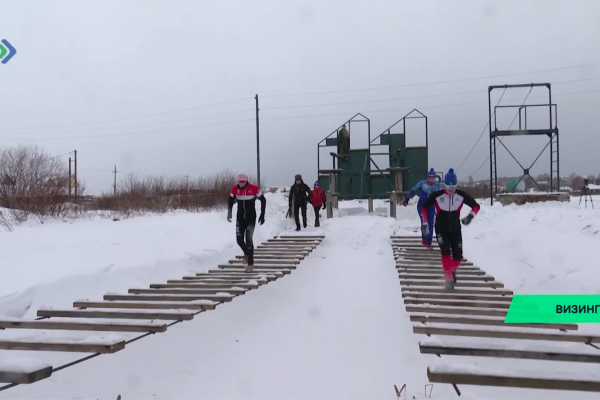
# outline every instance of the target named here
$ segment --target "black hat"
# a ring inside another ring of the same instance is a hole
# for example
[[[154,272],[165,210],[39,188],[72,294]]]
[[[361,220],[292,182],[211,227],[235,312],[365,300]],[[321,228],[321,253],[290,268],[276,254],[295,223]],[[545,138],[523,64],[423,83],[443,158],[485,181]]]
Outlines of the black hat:
[[[302,176],[300,174],[296,174],[298,175],[295,175],[295,179],[296,181],[300,181],[302,180]]]

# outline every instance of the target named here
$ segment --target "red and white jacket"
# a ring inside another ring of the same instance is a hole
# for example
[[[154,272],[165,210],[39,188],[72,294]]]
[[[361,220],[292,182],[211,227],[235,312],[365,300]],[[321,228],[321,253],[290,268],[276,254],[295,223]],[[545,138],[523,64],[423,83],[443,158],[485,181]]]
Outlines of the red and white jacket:
[[[463,204],[465,204],[470,207],[475,215],[479,212],[480,207],[476,200],[467,193],[457,188],[454,194],[448,194],[444,189],[432,193],[423,204],[422,211],[423,222],[427,223],[427,209],[434,204],[437,213],[435,225],[436,230],[447,230],[452,231],[461,229],[460,214]]]
[[[261,203],[261,214],[264,215],[266,207],[266,200],[261,190],[258,186],[247,183],[243,188],[238,184],[234,186],[231,190],[228,205],[228,210],[231,211],[235,202],[237,201],[237,220],[244,221],[249,225],[255,225],[257,217],[255,205],[257,198]]]

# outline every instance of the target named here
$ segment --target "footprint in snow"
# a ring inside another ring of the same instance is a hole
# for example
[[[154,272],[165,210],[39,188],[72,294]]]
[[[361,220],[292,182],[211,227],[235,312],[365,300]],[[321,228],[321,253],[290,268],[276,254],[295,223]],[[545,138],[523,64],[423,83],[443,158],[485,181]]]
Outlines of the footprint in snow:
[[[105,272],[108,272],[112,270],[114,266],[115,265],[111,263],[111,264],[103,268],[104,273]]]
[[[377,251],[378,256],[379,255],[383,255],[385,254],[384,250],[381,249]]]

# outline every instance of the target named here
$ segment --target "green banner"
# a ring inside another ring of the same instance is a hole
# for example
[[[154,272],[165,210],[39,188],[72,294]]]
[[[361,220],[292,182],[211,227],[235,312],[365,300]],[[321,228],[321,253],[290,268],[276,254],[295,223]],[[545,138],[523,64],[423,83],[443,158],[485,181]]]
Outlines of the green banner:
[[[600,323],[600,313],[598,309],[600,306],[600,295],[514,295],[505,319],[504,323]]]

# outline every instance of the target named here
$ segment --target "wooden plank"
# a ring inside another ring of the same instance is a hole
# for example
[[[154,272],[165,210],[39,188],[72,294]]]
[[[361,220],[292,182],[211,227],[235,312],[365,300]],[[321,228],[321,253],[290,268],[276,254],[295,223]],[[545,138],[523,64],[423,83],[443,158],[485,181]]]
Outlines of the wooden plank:
[[[444,278],[444,273],[434,274],[428,274],[422,273],[418,274],[414,273],[403,273],[399,273],[399,278],[404,279],[420,279],[429,280],[437,278],[440,279]],[[494,276],[479,275],[481,276],[473,275],[457,274],[457,281],[481,281],[486,282],[495,280]]]
[[[503,309],[480,309],[468,307],[460,308],[433,306],[428,307],[426,306],[422,306],[406,305],[406,311],[411,312],[431,314],[441,314],[464,315],[489,316],[492,317],[506,317],[507,310]]]
[[[418,265],[418,266],[407,263],[405,264],[396,264],[396,268],[399,270],[410,269],[426,271],[443,271],[442,265]],[[480,271],[484,273],[479,267],[469,266],[459,266],[457,271],[461,272],[466,271]]]
[[[404,280],[400,280],[402,286],[431,286],[436,287],[441,286],[445,286],[444,280]],[[502,288],[505,286],[499,282],[460,282],[460,281],[455,284],[455,287],[461,288],[468,287],[484,287],[489,288],[494,287],[498,288]]]
[[[429,267],[425,269],[415,268],[398,268],[399,274],[419,274],[436,275],[443,274],[443,269],[440,267]],[[482,276],[486,275],[486,272],[481,270],[469,270],[459,269],[456,273],[460,276]]]
[[[266,243],[298,243],[303,244],[305,243],[318,244],[322,241],[321,240],[315,239],[300,239],[284,238],[281,238],[277,239],[268,239]]]
[[[207,271],[210,274],[240,274],[238,273],[252,274],[256,275],[257,274],[276,274],[280,273],[284,275],[292,273],[290,269],[275,270],[271,269],[268,270],[264,269],[255,269],[251,272],[246,272],[244,268],[230,268],[226,270],[222,269],[216,269]]]
[[[253,267],[262,270],[279,270],[286,269],[293,270],[297,268],[296,265],[266,265],[262,264],[258,265],[256,263]],[[223,269],[239,269],[243,267],[239,266],[238,266],[230,264],[221,264],[217,267]]]
[[[167,328],[166,324],[152,324],[142,323],[136,324],[108,323],[79,322],[44,320],[4,320],[0,319],[0,329],[29,329],[52,330],[94,331],[134,332],[165,332]]]
[[[458,300],[474,300],[487,301],[504,302],[510,303],[512,300],[512,296],[501,296],[497,295],[493,296],[489,295],[477,295],[459,294],[447,292],[438,294],[434,293],[415,293],[403,292],[402,295],[403,298],[426,299],[435,299]]]
[[[442,265],[441,259],[435,260],[417,260],[401,259],[397,259],[396,261],[397,265],[398,263],[407,264],[411,264],[416,266],[421,265],[432,265],[436,266],[438,265]],[[466,262],[462,263],[461,261],[461,266],[472,266],[475,265],[471,262]]]
[[[493,374],[476,374],[461,372],[457,373],[447,372],[433,372],[428,368],[427,373],[429,382],[436,383],[444,383],[483,386],[508,387],[534,389],[559,390],[595,392],[600,392],[600,382],[579,380],[538,378],[518,377]]]
[[[279,264],[280,265],[295,265],[300,263],[300,260],[275,259],[263,259],[255,258],[254,262],[258,262],[259,265]],[[245,264],[244,260],[238,259],[232,259],[228,261],[231,264]]]
[[[170,320],[174,321],[183,320],[192,320],[194,316],[193,312],[179,310],[181,311],[156,311],[124,310],[74,310],[70,309],[66,310],[58,309],[41,309],[37,311],[37,316],[42,317],[80,318],[127,319],[156,320]]]
[[[476,302],[472,301],[451,300],[429,299],[413,299],[405,298],[404,301],[405,304],[415,304],[413,305],[427,304],[443,306],[452,307],[462,307],[485,308],[504,309],[508,310],[510,303],[481,301]]]
[[[202,283],[189,280],[168,280],[166,285],[176,285],[174,286],[162,286],[163,284],[151,284],[149,288],[167,288],[171,287],[188,288],[204,288],[225,289],[233,287],[238,287],[246,289],[255,289],[259,287],[259,285],[253,285],[246,283],[240,283],[234,282],[232,283],[222,284]]]
[[[251,281],[257,282],[259,286],[268,283],[268,280],[265,278],[259,278],[255,279],[247,278],[232,278],[234,279],[226,278],[221,279],[219,278],[209,278],[194,276],[185,276],[180,280],[168,280],[167,283],[181,283],[185,282],[194,283],[218,284],[230,285],[232,286],[238,284],[247,284]]]
[[[600,354],[566,353],[539,351],[531,351],[504,349],[487,348],[479,346],[468,347],[439,345],[425,345],[419,344],[421,354],[465,356],[503,358],[539,360],[548,361],[576,362],[593,363],[600,363]]]
[[[96,342],[84,342],[53,340],[45,339],[44,342],[9,340],[0,340],[0,349],[5,350],[47,351],[69,352],[86,353],[93,353],[110,354],[121,350],[125,348],[125,341],[122,340],[117,342],[112,341]]]
[[[485,295],[513,296],[513,291],[505,289],[493,289],[489,290],[485,289],[472,289],[456,288],[450,293],[452,294],[462,294]],[[451,292],[446,292],[444,288],[418,287],[412,286],[409,288],[403,288],[403,297],[405,293],[412,293],[416,292],[421,293],[449,293]]]
[[[224,289],[179,289],[175,288],[167,289],[139,289],[135,288],[133,289],[129,289],[127,293],[134,294],[210,294],[225,293],[229,293],[236,296],[242,295],[248,290],[243,288],[235,289],[230,288]]]
[[[296,260],[300,261],[305,257],[303,257],[299,255],[287,255],[283,254],[279,255],[275,254],[271,255],[272,254],[259,255],[261,254],[255,254],[254,259],[257,260]],[[246,256],[240,255],[235,255],[236,259],[242,259]]]
[[[161,303],[157,302],[127,302],[105,301],[84,301],[82,300],[73,302],[73,307],[78,308],[112,308],[127,309],[131,308],[136,309],[176,309],[199,310],[211,310],[215,309],[215,304],[206,304],[190,302],[174,302],[170,303],[166,302]]]
[[[206,295],[202,294],[190,295],[177,295],[155,294],[150,295],[136,294],[104,294],[104,300],[109,301],[146,301],[150,302],[154,301],[177,302],[183,302],[199,300],[209,300],[219,302],[231,302],[233,297],[229,295],[226,296],[222,295]]]
[[[574,331],[579,329],[577,324],[543,323],[504,323],[504,318],[474,318],[455,316],[410,315],[410,321],[414,322],[429,323],[441,323],[456,324],[475,325],[494,326],[513,327],[545,329],[571,330]]]
[[[451,336],[474,337],[497,338],[528,340],[541,340],[579,343],[583,343],[587,344],[600,342],[600,336],[570,333],[556,334],[552,333],[508,331],[485,330],[479,329],[463,329],[413,325],[413,333],[418,334]]]
[[[246,275],[236,274],[229,275],[224,273],[225,274],[206,274],[198,273],[194,276],[187,276],[182,278],[185,280],[201,280],[203,281],[215,279],[222,280],[231,281],[242,280],[246,281],[253,280],[260,280],[264,281],[265,279],[270,282],[281,278],[283,274],[278,275],[280,276],[272,275],[258,275],[250,274]]]
[[[323,235],[277,235],[274,237],[279,238],[295,238],[293,239],[300,238],[300,239],[307,238],[311,238],[325,239],[325,236]]]
[[[39,365],[28,365],[32,362],[28,358],[25,362],[26,368],[19,364],[15,365],[11,365],[11,361],[7,360],[0,362],[0,382],[4,383],[23,384],[31,384],[47,378],[51,376],[54,368],[50,365],[40,362]]]

